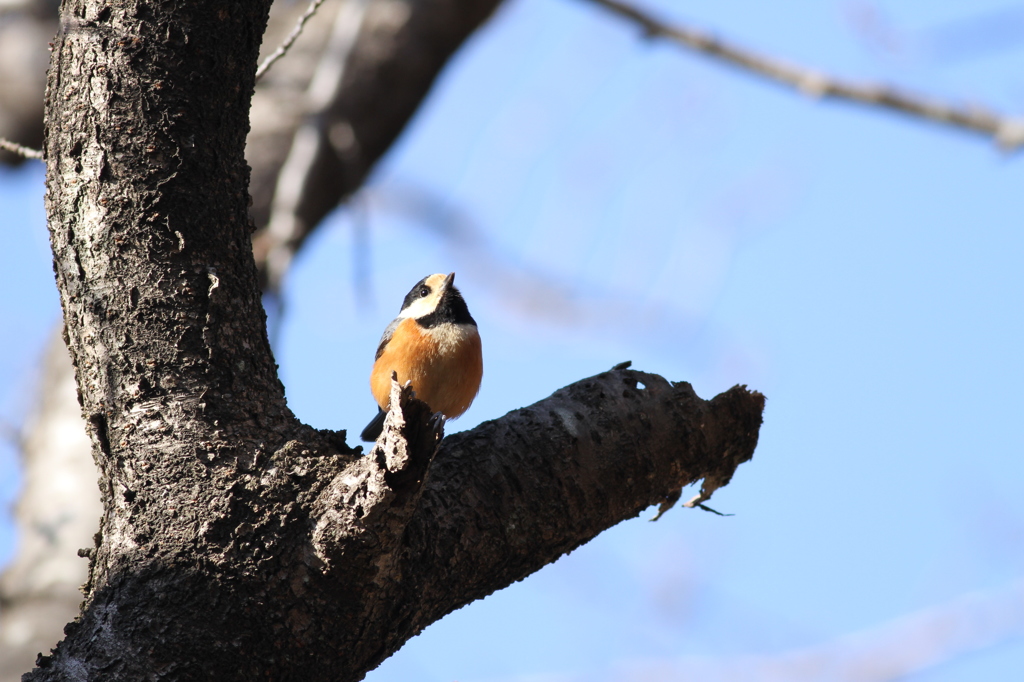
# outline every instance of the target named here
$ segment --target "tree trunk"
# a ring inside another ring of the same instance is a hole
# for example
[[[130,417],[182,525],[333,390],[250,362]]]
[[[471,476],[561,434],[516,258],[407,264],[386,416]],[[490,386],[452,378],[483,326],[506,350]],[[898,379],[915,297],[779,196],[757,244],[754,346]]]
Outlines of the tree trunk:
[[[343,432],[318,431],[298,423],[288,410],[267,338],[251,248],[244,144],[257,53],[270,2],[99,0],[65,0],[47,90],[48,211],[55,270],[81,402],[100,475],[104,513],[90,567],[83,612],[51,657],[43,657],[29,679],[357,680],[424,627],[458,607],[510,584],[649,505],[677,497],[681,486],[703,478],[707,489],[723,486],[756,445],[764,398],[738,387],[705,403],[685,383],[671,384],[656,376],[620,368],[565,388],[539,403],[440,442],[426,406],[395,386],[384,435],[368,456],[346,446]]]

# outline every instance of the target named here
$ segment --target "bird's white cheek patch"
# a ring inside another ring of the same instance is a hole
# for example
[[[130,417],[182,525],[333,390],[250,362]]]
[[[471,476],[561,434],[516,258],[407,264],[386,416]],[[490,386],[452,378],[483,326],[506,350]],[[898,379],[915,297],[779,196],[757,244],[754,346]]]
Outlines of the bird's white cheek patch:
[[[420,318],[434,312],[439,302],[439,296],[435,293],[423,298],[417,299],[401,312],[402,317]]]

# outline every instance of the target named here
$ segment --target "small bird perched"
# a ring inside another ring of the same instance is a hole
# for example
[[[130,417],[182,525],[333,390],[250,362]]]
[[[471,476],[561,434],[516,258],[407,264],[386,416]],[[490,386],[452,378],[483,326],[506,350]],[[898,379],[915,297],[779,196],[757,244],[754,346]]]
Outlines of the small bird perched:
[[[478,393],[483,372],[481,342],[477,327],[460,292],[453,285],[454,273],[429,275],[416,284],[404,299],[400,313],[386,328],[379,344],[370,378],[371,392],[381,410],[361,433],[361,439],[370,442],[375,441],[381,433],[389,404],[392,373],[396,371],[399,383],[411,382],[416,397],[449,419],[462,415],[469,407]]]

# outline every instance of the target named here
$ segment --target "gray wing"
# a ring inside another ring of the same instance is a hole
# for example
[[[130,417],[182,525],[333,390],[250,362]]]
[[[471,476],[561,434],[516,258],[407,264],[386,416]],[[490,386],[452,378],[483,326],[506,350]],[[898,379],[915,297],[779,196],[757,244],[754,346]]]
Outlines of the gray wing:
[[[380,340],[375,357],[375,361],[380,358],[383,353],[385,348],[392,337],[394,331],[404,318],[398,317],[391,322],[385,330]]]

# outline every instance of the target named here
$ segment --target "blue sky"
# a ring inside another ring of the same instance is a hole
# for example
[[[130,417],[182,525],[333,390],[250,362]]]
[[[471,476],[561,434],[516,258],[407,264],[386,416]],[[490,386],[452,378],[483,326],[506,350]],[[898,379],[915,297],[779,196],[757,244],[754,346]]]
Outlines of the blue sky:
[[[354,206],[332,216],[299,257],[288,279],[276,350],[292,408],[308,423],[358,432],[375,411],[366,381],[377,339],[411,284],[428,273],[454,271],[484,338],[485,380],[476,404],[452,429],[462,429],[542,398],[557,388],[630,358],[636,368],[691,382],[704,398],[743,382],[769,396],[758,451],[711,503],[733,518],[677,508],[655,524],[643,517],[623,523],[535,576],[442,619],[366,679],[483,682],[628,679],[645,665],[678,665],[704,656],[701,679],[715,679],[716,661],[814,648],[968,594],[1003,595],[1024,573],[1024,470],[1021,384],[1024,280],[1020,156],[1003,154],[975,135],[855,106],[811,100],[662,43],[641,40],[633,29],[581,0],[511,0],[460,54]],[[856,80],[884,80],[921,93],[1024,112],[1023,41],[998,50],[936,55],[937,36],[958,36],[978,18],[1018,8],[1009,2],[721,2],[677,4],[664,0],[644,5],[752,48]],[[0,316],[16,323],[0,329],[0,416],[16,421],[23,413],[38,348],[58,316],[41,207],[41,170],[0,171],[0,213],[9,248],[0,255]],[[909,678],[930,682],[1014,678],[1024,666],[1019,636]],[[4,499],[15,495],[10,449],[0,451]],[[10,529],[0,529],[0,557],[10,554]],[[360,267],[370,273],[367,288],[354,287]]]

